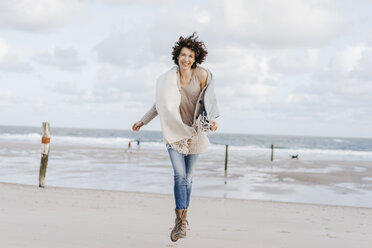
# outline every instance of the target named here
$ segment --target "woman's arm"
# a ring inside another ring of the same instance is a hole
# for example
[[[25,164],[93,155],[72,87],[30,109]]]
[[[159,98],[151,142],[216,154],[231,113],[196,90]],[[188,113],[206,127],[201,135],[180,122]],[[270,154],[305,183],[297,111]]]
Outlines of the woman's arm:
[[[139,131],[142,126],[147,124],[158,115],[158,113],[156,109],[156,105],[154,104],[150,109],[141,119],[141,120],[133,124],[132,129],[134,131]]]
[[[158,115],[158,113],[156,109],[156,105],[154,104],[146,114],[142,117],[140,121],[143,122],[144,125],[146,125]]]
[[[200,83],[200,86],[201,90],[206,86],[208,77],[208,73],[204,68],[200,68],[197,72],[197,76]]]

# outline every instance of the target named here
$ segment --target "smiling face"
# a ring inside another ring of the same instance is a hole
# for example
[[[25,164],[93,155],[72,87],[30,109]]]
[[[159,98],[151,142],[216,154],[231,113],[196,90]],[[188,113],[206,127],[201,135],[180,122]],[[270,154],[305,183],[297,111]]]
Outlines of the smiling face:
[[[179,56],[178,57],[178,64],[181,70],[182,69],[191,69],[192,66],[195,61],[195,52],[192,50],[186,47],[183,47],[180,52]]]

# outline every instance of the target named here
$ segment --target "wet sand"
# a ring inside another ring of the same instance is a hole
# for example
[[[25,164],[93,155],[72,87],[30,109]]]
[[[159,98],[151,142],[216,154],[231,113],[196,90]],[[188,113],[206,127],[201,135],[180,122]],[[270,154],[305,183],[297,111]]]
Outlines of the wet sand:
[[[270,151],[253,155],[232,149],[229,152],[228,170],[226,176],[224,170],[224,150],[210,149],[199,157],[199,161],[195,170],[193,182],[193,196],[284,201],[349,206],[372,207],[372,161],[313,160],[309,159],[291,159],[288,155],[275,153],[275,161],[270,162]],[[125,148],[75,144],[67,145],[52,143],[47,172],[46,181],[47,186],[117,190],[137,192],[172,194],[173,173],[165,146],[151,147],[144,145],[138,151],[135,146],[129,151]],[[0,144],[0,182],[5,182],[37,185],[40,161],[41,144],[11,142]]]

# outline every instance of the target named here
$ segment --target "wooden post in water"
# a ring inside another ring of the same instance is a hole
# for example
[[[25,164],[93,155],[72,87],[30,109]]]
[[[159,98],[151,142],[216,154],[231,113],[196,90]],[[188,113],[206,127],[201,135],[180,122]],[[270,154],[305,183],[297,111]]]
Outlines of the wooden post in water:
[[[42,154],[40,167],[39,178],[39,187],[45,187],[45,178],[48,160],[49,151],[50,137],[50,127],[49,123],[45,122],[44,121],[42,125],[43,127],[43,131],[42,138],[41,143],[42,141]]]
[[[228,158],[228,144],[226,144],[225,159],[225,176],[227,174],[227,170]]]
[[[271,161],[273,161],[273,156],[274,146],[275,145],[271,144]]]

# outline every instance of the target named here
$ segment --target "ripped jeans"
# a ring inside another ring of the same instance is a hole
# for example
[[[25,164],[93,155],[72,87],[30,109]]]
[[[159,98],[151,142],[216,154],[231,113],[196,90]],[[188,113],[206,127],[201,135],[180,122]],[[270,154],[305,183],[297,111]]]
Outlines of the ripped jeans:
[[[168,151],[171,162],[173,167],[174,175],[174,195],[175,199],[176,209],[187,209],[189,205],[192,185],[192,181],[193,169],[198,157],[198,154],[192,154],[186,155],[182,154],[171,148],[171,146],[167,144],[166,146]]]

